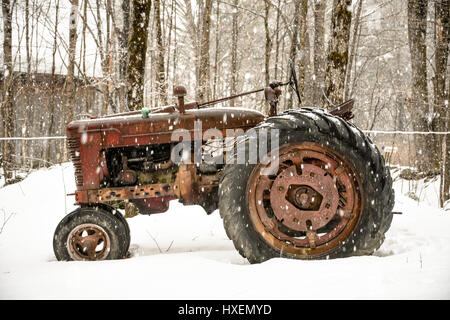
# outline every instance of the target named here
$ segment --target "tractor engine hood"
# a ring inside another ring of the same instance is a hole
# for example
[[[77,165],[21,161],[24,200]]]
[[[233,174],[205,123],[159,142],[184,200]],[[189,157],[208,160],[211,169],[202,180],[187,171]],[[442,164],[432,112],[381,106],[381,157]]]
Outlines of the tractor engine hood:
[[[227,129],[241,129],[245,131],[254,127],[265,119],[264,115],[258,111],[241,108],[230,108],[215,108],[193,109],[185,110],[184,114],[177,111],[164,113],[150,113],[147,118],[143,118],[141,114],[122,115],[118,116],[72,121],[67,128],[67,135],[69,139],[79,137],[81,144],[88,143],[94,140],[104,148],[167,143],[175,142],[173,139],[174,133],[179,136],[181,132],[186,135],[188,131],[193,141],[195,139],[194,131],[200,129],[203,133],[209,129],[217,129],[221,132],[223,137],[226,137]]]

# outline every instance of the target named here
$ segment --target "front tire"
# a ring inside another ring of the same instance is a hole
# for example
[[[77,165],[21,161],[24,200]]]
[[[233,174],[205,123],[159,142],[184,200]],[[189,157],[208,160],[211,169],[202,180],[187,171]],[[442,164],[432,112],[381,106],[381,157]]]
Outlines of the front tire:
[[[272,130],[279,129],[279,165],[277,170],[269,175],[261,175],[261,169],[267,168],[270,164],[252,164],[248,161],[244,164],[226,164],[219,190],[219,208],[226,232],[240,254],[252,263],[259,263],[275,257],[307,259],[335,258],[371,254],[380,247],[391,224],[394,199],[391,176],[378,149],[362,132],[351,124],[324,111],[307,108],[289,111],[280,116],[270,118],[255,128],[255,132],[264,131],[269,135]],[[240,143],[244,145],[247,153],[251,139],[243,139]]]
[[[110,205],[99,203],[90,207],[96,210],[101,209],[108,212],[120,221],[123,225],[126,231],[126,242],[125,247],[126,252],[128,252],[130,244],[131,238],[131,234],[129,226],[127,221],[124,215],[116,208]]]
[[[127,253],[129,241],[129,234],[126,227],[121,220],[107,211],[100,208],[79,208],[63,218],[56,228],[53,241],[53,246],[55,255],[58,260],[67,261],[71,260],[80,261],[90,261],[120,259],[124,258]]]

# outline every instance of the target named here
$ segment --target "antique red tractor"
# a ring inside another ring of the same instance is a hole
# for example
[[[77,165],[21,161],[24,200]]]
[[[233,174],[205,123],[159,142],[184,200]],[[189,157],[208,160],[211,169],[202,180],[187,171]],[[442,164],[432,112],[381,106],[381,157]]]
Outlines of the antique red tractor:
[[[75,198],[79,208],[64,217],[56,228],[53,245],[57,260],[95,260],[126,258],[130,243],[130,231],[125,218],[116,205],[125,205],[126,216],[155,214],[167,211],[171,200],[177,199],[185,205],[200,204],[208,214],[218,208],[227,234],[240,254],[251,263],[259,263],[274,257],[309,259],[331,258],[370,254],[380,247],[391,224],[394,199],[391,176],[379,151],[369,138],[351,123],[353,100],[345,102],[329,112],[316,108],[301,108],[277,114],[277,104],[282,86],[291,85],[300,100],[295,71],[291,66],[291,77],[287,83],[273,82],[269,87],[251,92],[263,91],[270,106],[269,118],[257,111],[239,108],[207,107],[248,93],[204,103],[184,103],[186,91],[183,87],[175,87],[174,94],[179,100],[175,105],[71,122],[67,128],[67,143],[75,170],[76,191]]]

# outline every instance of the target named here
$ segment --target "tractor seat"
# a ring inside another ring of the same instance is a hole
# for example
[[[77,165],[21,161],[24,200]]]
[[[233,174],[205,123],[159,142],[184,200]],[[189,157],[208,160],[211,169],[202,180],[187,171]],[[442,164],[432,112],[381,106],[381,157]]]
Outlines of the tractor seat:
[[[333,108],[330,112],[333,115],[338,116],[346,120],[351,120],[354,116],[351,110],[352,110],[355,101],[354,99],[350,99],[346,101]]]

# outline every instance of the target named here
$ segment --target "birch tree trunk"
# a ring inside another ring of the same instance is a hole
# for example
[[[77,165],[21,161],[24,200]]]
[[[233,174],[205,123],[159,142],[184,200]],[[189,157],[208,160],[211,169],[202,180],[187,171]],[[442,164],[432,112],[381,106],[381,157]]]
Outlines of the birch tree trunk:
[[[448,100],[450,88],[446,87],[448,78],[447,66],[449,53],[450,33],[450,2],[442,0],[435,1],[435,52],[434,103],[435,101],[434,111],[435,117],[433,123],[433,130],[438,131],[445,132],[450,130],[450,114],[448,111]],[[438,137],[437,151],[436,155],[442,155],[436,158],[439,162],[441,179],[440,188],[440,206],[443,207],[445,202],[450,199],[450,135],[443,135]]]
[[[3,60],[4,68],[3,91],[3,99],[1,107],[2,125],[2,137],[14,137],[14,108],[13,85],[14,78],[12,60],[12,13],[13,9],[10,0],[2,0],[3,28],[3,35],[4,39],[3,44]],[[3,174],[5,178],[5,185],[11,182],[12,177],[13,161],[14,146],[13,142],[8,140],[3,142],[2,155],[2,160]]]
[[[239,5],[239,0],[234,0],[233,4],[235,6],[233,9],[234,11],[232,15],[232,35],[231,58],[231,80],[230,95],[236,94],[237,88],[237,62],[238,28],[238,10],[237,6]],[[235,106],[236,99],[230,99],[230,106],[233,107]]]
[[[265,45],[265,86],[268,86],[270,81],[270,59],[271,41],[269,24],[270,2],[269,0],[265,0],[265,11],[264,20],[265,36],[266,40]]]
[[[326,93],[328,97],[333,103],[338,104],[342,103],[344,98],[344,86],[346,74],[346,70],[348,63],[348,54],[351,22],[352,14],[349,8],[352,4],[352,0],[334,0],[331,21],[331,31],[330,40],[328,45],[326,70],[325,77],[325,83]]]
[[[57,49],[58,22],[59,20],[59,0],[56,1],[55,13],[54,36],[53,41],[52,56],[51,79],[51,93],[49,111],[49,124],[47,128],[47,135],[50,136],[52,135],[54,126],[54,116],[56,104],[56,81],[55,76],[56,66],[55,61]],[[51,144],[48,142],[46,152],[46,161],[50,161]]]
[[[172,0],[171,3],[170,16],[168,16],[169,24],[168,36],[168,40],[166,45],[167,49],[167,55],[165,67],[166,69],[165,74],[167,78],[166,88],[167,86],[168,88],[168,80],[170,72],[171,51],[172,45],[172,37],[174,21],[176,19],[175,4],[175,0]]]
[[[173,27],[174,33],[174,41],[172,59],[172,80],[174,84],[177,84],[178,79],[177,78],[177,31],[177,20],[176,15],[174,12],[174,29]],[[174,7],[175,12],[176,12],[177,8],[177,2],[175,0]],[[169,65],[169,60],[168,63]]]
[[[214,65],[214,74],[213,87],[213,91],[212,98],[215,99],[217,98],[217,86],[219,70],[219,65],[218,60],[220,48],[220,35],[219,31],[220,27],[220,1],[217,1],[216,8],[215,17],[216,15],[215,36],[215,44]]]
[[[450,200],[450,135],[445,135],[442,141],[442,147],[441,151],[442,153],[441,165],[441,169],[440,173],[441,175],[440,194],[440,204],[442,208],[445,203]],[[447,102],[446,115],[447,120],[445,128],[446,132],[450,131],[450,111],[448,106],[448,102]],[[450,89],[447,89],[447,100],[450,101]]]
[[[295,68],[296,64],[296,59],[298,48],[298,36],[300,25],[300,14],[302,2],[304,0],[295,0],[294,5],[295,5],[294,14],[294,18],[292,26],[293,31],[291,37],[291,46],[290,51],[289,58],[293,63]],[[294,90],[290,89],[289,90],[290,94],[290,98],[287,100],[287,104],[284,109],[292,109],[295,96]]]
[[[279,61],[278,63],[279,55],[279,43],[280,45],[279,36],[280,32],[279,28],[280,24],[281,1],[282,0],[278,0],[277,7],[276,26],[276,30],[275,37],[276,37],[275,41],[276,45],[275,54],[274,79],[277,80],[278,78],[278,69]]]
[[[30,18],[30,13],[29,0],[25,0],[25,35],[26,55],[27,69],[26,86],[28,87],[26,99],[26,103],[24,115],[25,115],[24,126],[22,132],[22,136],[25,137],[29,136],[30,132],[30,119],[32,115],[31,108],[31,96],[30,92],[32,87],[31,80],[31,63],[30,40],[30,32],[29,28]],[[26,156],[28,148],[28,141],[24,140],[22,143],[22,154],[23,158],[22,163],[25,167],[28,161]],[[31,162],[30,165],[31,168]]]
[[[307,29],[308,0],[302,0],[300,10],[300,23],[299,42],[299,46],[300,58],[299,56],[298,82],[300,94],[301,94],[304,101],[306,97],[305,81],[308,65],[309,67],[309,55],[310,57]]]
[[[128,47],[128,43],[130,24],[130,0],[122,0],[121,8],[122,20],[122,27],[118,33],[119,55],[119,75],[120,83],[119,94],[119,98],[120,104],[119,111],[126,111],[126,85],[127,67]]]
[[[97,20],[97,30],[98,38],[97,42],[101,60],[101,64],[103,79],[102,92],[103,90],[103,97],[102,114],[105,115],[108,113],[108,106],[110,106],[113,112],[113,113],[117,112],[117,108],[114,102],[111,89],[112,85],[112,73],[110,69],[111,61],[111,38],[110,25],[111,11],[106,9],[106,35],[104,43],[103,38],[102,14],[100,10],[101,4],[100,0],[96,0]],[[85,24],[88,22],[84,18],[83,23]],[[107,0],[107,7],[109,4],[109,0]]]
[[[212,4],[212,0],[206,0],[203,14],[202,33],[200,53],[199,81],[199,92],[198,97],[200,101],[209,100],[211,94],[210,93],[210,36],[211,20]]]
[[[165,52],[163,44],[161,23],[160,0],[154,0],[154,10],[156,33],[157,55],[156,64],[157,62],[156,73],[156,79],[158,90],[158,102],[162,105],[167,105],[167,89],[165,73],[165,65],[164,58]]]
[[[87,90],[88,82],[86,75],[86,38],[87,24],[86,20],[87,14],[87,8],[88,0],[84,0],[83,5],[83,17],[82,40],[82,50],[80,53],[80,58],[82,61],[82,67],[83,73],[85,76],[85,91],[84,89],[85,108],[84,112],[87,114],[91,113],[90,112],[89,95],[89,90]],[[52,56],[52,68],[53,66],[54,60],[54,56]],[[56,5],[57,9],[59,6],[59,0],[58,1]],[[54,40],[55,42],[56,36],[56,32],[55,35]],[[55,45],[53,49],[54,51],[55,49]],[[57,26],[56,29],[54,30],[57,30]]]
[[[128,107],[130,111],[136,110],[143,107],[144,101],[144,85],[145,67],[147,46],[148,34],[148,28],[151,6],[151,0],[132,0],[132,8],[131,19],[130,36],[128,42],[127,65],[127,99]]]
[[[78,12],[79,0],[70,0],[71,5],[71,9],[69,25],[69,33],[68,66],[66,78],[65,83],[65,96],[66,100],[65,117],[65,126],[73,120],[74,110],[74,104],[76,88],[75,85],[74,73],[75,63],[76,45],[78,36],[77,29],[78,16]]]

